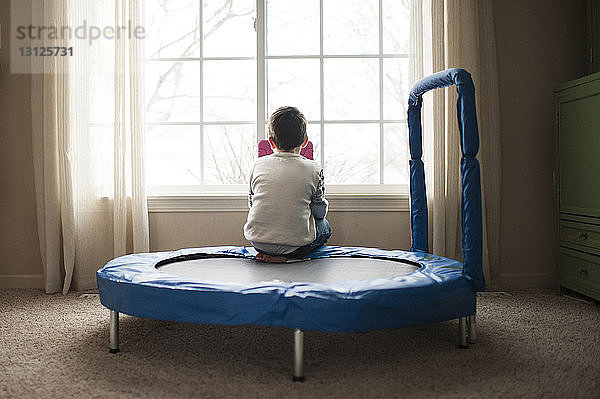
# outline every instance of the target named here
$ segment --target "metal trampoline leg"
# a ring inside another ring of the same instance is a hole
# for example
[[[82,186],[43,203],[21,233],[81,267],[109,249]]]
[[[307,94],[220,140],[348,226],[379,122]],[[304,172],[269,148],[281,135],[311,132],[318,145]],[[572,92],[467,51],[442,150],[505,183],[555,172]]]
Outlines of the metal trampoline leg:
[[[303,340],[304,342],[303,332],[299,329],[295,329],[294,334],[294,366],[293,381],[304,382],[305,378],[304,376],[303,363]]]
[[[466,317],[462,317],[460,318],[459,319],[459,335],[458,344],[459,348],[465,349],[468,348],[468,334],[467,323],[467,319]]]
[[[110,353],[119,353],[119,313],[115,311],[111,310],[110,313]]]
[[[471,315],[467,317],[468,331],[468,342],[469,344],[473,344],[475,343],[477,339],[476,324],[476,315]]]

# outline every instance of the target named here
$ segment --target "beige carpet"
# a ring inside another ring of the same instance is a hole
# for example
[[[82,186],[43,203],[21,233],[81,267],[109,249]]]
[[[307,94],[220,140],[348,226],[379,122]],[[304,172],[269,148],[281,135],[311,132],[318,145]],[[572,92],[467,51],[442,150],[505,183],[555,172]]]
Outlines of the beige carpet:
[[[305,332],[306,383],[292,383],[293,334],[291,329],[248,326],[233,327],[185,324],[121,316],[121,354],[108,353],[108,311],[101,306],[96,295],[81,297],[76,293],[48,296],[39,291],[2,289],[0,295],[0,398],[84,398],[139,397],[145,398],[220,397],[300,397],[304,398],[347,397],[481,398],[490,397],[563,398],[600,398],[600,306],[577,301],[548,292],[516,292],[506,295],[485,294],[478,298],[478,342],[466,351],[456,348],[457,322],[453,321],[420,327],[352,334]]]

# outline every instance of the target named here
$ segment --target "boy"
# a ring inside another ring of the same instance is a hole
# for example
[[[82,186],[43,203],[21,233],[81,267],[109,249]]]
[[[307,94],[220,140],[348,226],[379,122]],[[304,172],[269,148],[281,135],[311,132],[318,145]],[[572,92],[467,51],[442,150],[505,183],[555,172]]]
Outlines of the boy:
[[[328,204],[324,196],[323,169],[315,162],[299,155],[300,149],[307,144],[306,121],[303,114],[294,107],[281,107],[272,114],[268,123],[269,141],[275,153],[257,159],[250,174],[249,209],[247,222],[244,227],[244,236],[258,251],[257,259],[271,263],[285,263],[288,258],[301,258],[326,243],[331,235],[330,225],[325,218]]]

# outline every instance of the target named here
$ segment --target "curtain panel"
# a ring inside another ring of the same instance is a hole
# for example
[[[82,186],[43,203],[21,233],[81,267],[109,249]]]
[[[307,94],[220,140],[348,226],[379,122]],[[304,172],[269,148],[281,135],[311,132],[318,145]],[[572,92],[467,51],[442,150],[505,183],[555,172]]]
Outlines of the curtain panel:
[[[120,37],[115,33],[117,28],[143,26],[138,0],[45,0],[32,10],[32,26],[57,27],[63,36],[41,38],[40,46],[56,46],[73,47],[73,55],[69,57],[46,57],[31,69],[43,72],[32,77],[33,143],[38,225],[46,293],[68,292],[69,288],[83,290],[96,289],[95,272],[109,260],[124,253],[149,251],[148,217],[144,178],[144,163],[142,39],[122,30]],[[106,35],[93,39],[92,28],[101,28]],[[84,40],[73,35],[77,28],[87,33]]]
[[[488,282],[493,281],[499,262],[500,203],[501,193],[501,156],[499,116],[498,79],[492,0],[413,0],[411,4],[411,51],[410,76],[413,83],[429,74],[449,68],[463,68],[471,73],[475,85],[480,141],[480,150],[477,157],[481,165],[484,246],[483,251],[483,270]],[[457,124],[456,111],[457,94],[454,87],[425,93],[423,109],[423,140],[429,215],[429,247],[431,253],[462,260],[460,210],[461,193],[459,167],[460,157],[460,138]]]

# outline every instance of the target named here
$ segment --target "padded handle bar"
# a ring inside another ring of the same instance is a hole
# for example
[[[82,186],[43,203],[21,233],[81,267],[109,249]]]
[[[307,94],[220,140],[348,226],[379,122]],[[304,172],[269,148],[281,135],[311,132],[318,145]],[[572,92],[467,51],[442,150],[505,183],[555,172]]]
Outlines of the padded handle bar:
[[[424,93],[433,89],[455,85],[458,93],[457,108],[457,117],[461,140],[462,159],[460,164],[462,191],[461,206],[463,274],[471,278],[479,292],[485,290],[485,281],[482,269],[482,219],[480,169],[476,156],[479,149],[479,142],[475,98],[475,90],[471,76],[466,70],[454,68],[436,73],[417,82],[413,87],[409,95],[408,108],[409,141],[411,157],[410,163],[410,179],[412,251],[428,252],[428,217],[424,167],[422,159],[422,130],[421,119],[422,97]]]

